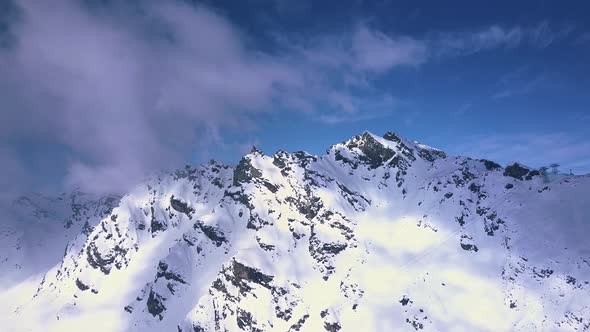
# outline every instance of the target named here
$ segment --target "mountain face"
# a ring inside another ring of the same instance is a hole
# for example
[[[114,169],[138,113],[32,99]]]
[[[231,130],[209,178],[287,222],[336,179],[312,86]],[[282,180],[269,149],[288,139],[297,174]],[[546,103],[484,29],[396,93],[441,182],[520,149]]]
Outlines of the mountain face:
[[[40,273],[44,273],[63,258],[64,248],[68,242],[72,241],[77,237],[85,238],[99,221],[109,215],[114,207],[118,205],[121,198],[116,195],[96,196],[75,191],[55,197],[50,197],[38,194],[33,194],[16,199],[10,206],[0,206],[1,211],[7,213],[1,216],[0,233],[0,290],[25,279],[29,276]]]
[[[590,331],[590,208],[588,204],[590,177],[557,175],[548,177],[517,163],[505,168],[491,161],[448,156],[442,151],[405,139],[391,132],[379,137],[367,132],[330,148],[324,156],[279,151],[270,157],[255,149],[234,167],[215,162],[154,177],[123,197],[86,198],[81,208],[71,197],[60,200],[20,198],[12,207],[39,220],[50,217],[63,222],[44,237],[61,237],[61,258],[46,261],[41,269],[21,282],[0,288],[0,323],[10,331],[409,331]],[[2,271],[9,273],[18,266],[17,232],[4,232]],[[44,236],[38,231],[27,237]]]

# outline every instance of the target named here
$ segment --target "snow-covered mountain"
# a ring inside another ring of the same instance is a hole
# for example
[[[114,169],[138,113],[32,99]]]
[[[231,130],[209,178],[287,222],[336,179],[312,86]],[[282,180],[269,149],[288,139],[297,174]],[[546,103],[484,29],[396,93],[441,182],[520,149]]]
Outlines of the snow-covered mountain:
[[[34,225],[42,225],[44,219],[60,220],[53,228],[32,226],[18,233],[20,223],[11,223],[12,230],[2,231],[2,275],[14,276],[0,288],[0,322],[7,331],[412,331],[590,331],[590,177],[562,175],[544,177],[536,170],[517,164],[502,167],[491,161],[447,156],[444,152],[403,138],[390,132],[381,137],[366,132],[330,148],[324,156],[279,151],[270,157],[255,149],[234,167],[213,161],[198,167],[188,167],[152,178],[123,197],[84,197],[79,193],[55,199],[32,197],[18,199],[12,206]],[[22,274],[12,272],[30,260],[32,252],[39,262]],[[34,247],[61,247],[59,258],[49,249],[46,256]]]

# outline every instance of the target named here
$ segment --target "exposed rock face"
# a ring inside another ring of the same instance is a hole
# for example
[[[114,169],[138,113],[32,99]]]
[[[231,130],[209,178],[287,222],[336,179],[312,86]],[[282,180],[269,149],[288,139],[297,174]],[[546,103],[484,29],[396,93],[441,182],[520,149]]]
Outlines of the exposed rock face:
[[[178,212],[186,214],[190,219],[192,213],[194,212],[194,209],[190,207],[187,203],[179,199],[175,199],[173,194],[170,199],[170,203],[172,208]]]
[[[490,171],[498,170],[502,169],[502,166],[492,161],[484,159],[479,160],[484,164],[487,170]]]
[[[43,278],[30,293],[34,296],[11,307],[7,330],[64,330],[81,321],[84,329],[134,331],[306,331],[473,330],[516,331],[545,330],[583,331],[590,329],[586,317],[590,317],[590,261],[585,240],[590,209],[579,202],[590,193],[590,177],[561,176],[546,184],[537,172],[516,163],[505,168],[492,161],[448,156],[443,152],[388,132],[382,138],[366,132],[333,146],[323,156],[279,151],[270,157],[255,149],[233,167],[212,161],[199,167],[188,166],[150,179],[119,200],[100,199],[96,205],[71,205],[72,225],[60,224],[60,229],[76,230],[58,264],[48,264]],[[50,205],[22,198],[17,206],[40,218],[56,214]],[[7,236],[5,243],[20,245]],[[40,321],[39,317],[60,318]]]
[[[391,149],[381,144],[371,135],[365,132],[363,135],[354,137],[346,146],[350,149],[354,149],[357,148],[360,152],[358,159],[369,166],[370,170],[381,166],[395,155],[395,152]]]
[[[533,176],[537,176],[541,173],[537,170],[531,170],[517,163],[512,164],[506,167],[504,172],[504,176],[507,176],[512,177],[519,180],[532,180]]]
[[[240,184],[249,182],[254,179],[262,176],[261,171],[252,166],[250,157],[243,157],[240,161],[234,172],[233,182],[234,186],[239,186]]]

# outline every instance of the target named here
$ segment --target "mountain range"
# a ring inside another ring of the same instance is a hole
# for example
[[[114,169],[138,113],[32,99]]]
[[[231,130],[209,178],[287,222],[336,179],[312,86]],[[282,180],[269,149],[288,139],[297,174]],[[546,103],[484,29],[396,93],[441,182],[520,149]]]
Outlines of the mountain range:
[[[442,151],[389,132],[381,136],[366,132],[330,147],[322,157],[303,152],[265,154],[255,148],[234,166],[214,161],[154,175],[124,195],[92,195],[77,191],[54,197],[32,194],[18,198],[7,207],[0,233],[0,323],[6,331],[415,331],[590,331],[590,177],[544,173],[518,163],[503,166],[489,160],[450,156]]]

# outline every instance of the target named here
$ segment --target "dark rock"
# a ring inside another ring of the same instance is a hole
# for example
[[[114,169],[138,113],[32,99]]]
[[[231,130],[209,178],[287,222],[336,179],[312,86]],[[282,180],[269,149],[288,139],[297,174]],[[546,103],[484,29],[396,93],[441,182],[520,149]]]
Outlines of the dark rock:
[[[428,161],[433,162],[437,159],[441,158],[442,159],[446,158],[447,156],[443,151],[431,149],[422,148],[418,148],[418,155],[422,157],[424,159]]]
[[[162,314],[165,310],[166,308],[163,303],[165,299],[163,297],[151,290],[147,301],[146,304],[148,311],[152,316],[157,317],[161,320],[163,319],[163,315]]]
[[[320,198],[315,196],[307,197],[301,196],[297,198],[291,197],[286,197],[285,201],[294,205],[298,210],[302,214],[309,220],[310,220],[317,216],[318,212],[324,206]]]
[[[402,304],[402,306],[406,306],[409,303],[414,303],[410,300],[411,299],[405,296],[403,296],[401,300],[398,302]]]
[[[270,192],[275,193],[278,191],[278,188],[273,184],[267,181],[264,181],[263,184]]]
[[[356,192],[352,191],[344,185],[337,182],[336,183],[340,190],[341,195],[345,198],[356,211],[364,211],[367,206],[371,204],[371,201],[366,198],[362,195]]]
[[[474,193],[479,193],[481,188],[481,186],[474,184],[476,183],[471,183],[471,185],[467,188]]]
[[[248,208],[250,210],[254,209],[254,206],[250,203],[250,199],[248,195],[247,195],[242,192],[235,192],[225,191],[224,193],[224,197],[229,197],[236,202],[242,204]]]
[[[417,320],[417,317],[414,317],[413,321],[408,318],[406,318],[406,322],[410,324],[416,330],[423,329],[423,324]]]
[[[246,311],[239,308],[238,309],[236,315],[236,319],[238,327],[242,330],[246,330],[254,332],[255,331],[263,331],[259,329],[254,327],[255,323],[256,323],[254,319],[253,318],[251,313]]]
[[[217,247],[220,247],[222,244],[227,242],[227,240],[224,235],[222,231],[212,226],[207,225],[202,222],[200,220],[195,223],[193,227],[196,229],[198,228],[202,231],[204,235],[214,242]]]
[[[327,331],[332,332],[336,332],[340,330],[341,328],[341,326],[337,323],[336,322],[332,323],[325,322],[324,325],[324,329]]]
[[[181,213],[183,213],[190,217],[192,212],[193,214],[195,210],[191,207],[185,202],[179,199],[175,199],[173,194],[170,198],[170,203],[172,208],[177,211]]]
[[[576,278],[575,278],[571,276],[567,276],[566,279],[567,284],[575,285],[576,283]]]
[[[359,160],[370,166],[369,167],[370,169],[374,169],[379,167],[383,165],[386,161],[390,159],[395,155],[395,151],[383,145],[376,140],[368,133],[361,134],[361,137],[357,137],[358,142],[354,142],[349,143],[348,148],[357,147],[364,155],[359,156]]]
[[[256,239],[258,243],[261,248],[262,249],[266,251],[271,251],[275,249],[275,246],[273,245],[263,243],[259,237],[256,237]]]
[[[250,155],[251,154],[257,155],[264,156],[264,153],[255,146],[253,145],[250,151]]]
[[[206,332],[206,330],[202,327],[198,325],[193,325],[193,332]]]
[[[286,163],[283,158],[280,157],[276,155],[273,158],[273,165],[277,166],[279,168],[285,168],[287,164]]]
[[[89,286],[85,284],[77,278],[75,282],[77,287],[82,291],[88,290],[90,288]]]
[[[554,271],[551,269],[542,269],[538,270],[535,268],[533,268],[533,273],[537,276],[541,278],[546,278],[550,277],[553,273]]]
[[[517,163],[514,163],[514,164],[507,166],[503,174],[505,176],[513,177],[514,178],[520,180],[532,180],[533,176],[539,176],[540,174],[541,173],[537,170],[531,170]]]
[[[336,151],[335,154],[335,160],[337,161],[341,161],[342,163],[350,165],[352,169],[357,169],[358,167],[358,163],[342,155],[343,154],[339,151]]]
[[[457,222],[461,225],[459,226],[464,226],[465,222],[465,217],[466,217],[468,216],[463,213],[465,212],[462,212],[461,216],[457,217],[455,217],[456,222]]]
[[[158,271],[156,277],[157,279],[161,278],[165,278],[167,280],[173,280],[177,282],[182,284],[186,284],[186,282],[180,275],[169,270],[167,264],[161,261],[158,265]]]
[[[234,186],[238,186],[244,183],[250,182],[253,178],[260,178],[262,175],[261,171],[252,166],[250,158],[246,156],[241,159],[239,163],[234,172],[233,183]]]
[[[83,226],[82,231],[83,234],[87,236],[92,232],[92,228],[88,222],[89,221],[86,221]]]
[[[506,167],[504,174],[504,176],[508,176],[512,177],[516,179],[522,180],[525,175],[528,174],[529,170],[527,168],[523,167],[517,163],[516,163]]]
[[[325,253],[329,253],[335,255],[346,249],[347,245],[346,244],[336,243],[324,243],[321,250]]]
[[[525,180],[532,180],[533,176],[539,176],[541,175],[539,171],[537,170],[533,170],[529,172],[525,178]]]
[[[385,139],[396,143],[397,150],[401,152],[401,154],[404,156],[410,161],[415,161],[416,159],[415,155],[414,154],[414,150],[406,145],[400,137],[396,134],[392,132],[388,132],[383,135],[384,140]]]
[[[298,321],[289,328],[289,331],[299,331],[303,325],[309,317],[309,314],[305,314],[305,315],[301,317]]]
[[[150,226],[153,238],[157,233],[161,231],[165,231],[167,229],[167,225],[165,221],[161,221],[157,219],[156,220],[155,211],[153,205],[150,207],[151,211],[151,222]]]
[[[284,309],[286,310],[281,309],[281,307],[277,305],[276,307],[275,305],[275,311],[276,317],[282,319],[286,321],[288,321],[291,319],[292,315],[292,309],[290,308]]]
[[[239,282],[246,281],[261,285],[266,288],[270,288],[270,283],[275,278],[265,274],[256,269],[247,266],[240,263],[233,259],[232,263],[232,267],[233,275],[237,284],[233,284],[236,286],[239,286]]]
[[[304,151],[297,151],[293,153],[293,157],[297,160],[299,165],[303,168],[305,168],[312,162],[318,161],[316,157]]]
[[[467,251],[471,251],[478,252],[478,249],[476,245],[470,244],[466,244],[462,243],[460,244],[462,249]]]
[[[479,161],[481,161],[484,165],[488,171],[490,171],[502,169],[502,166],[492,161],[484,159],[480,159]]]
[[[114,262],[116,258],[112,255],[107,255],[103,256],[98,250],[95,243],[91,242],[86,248],[87,260],[89,264],[92,268],[99,269],[105,274],[110,274],[111,266]]]

